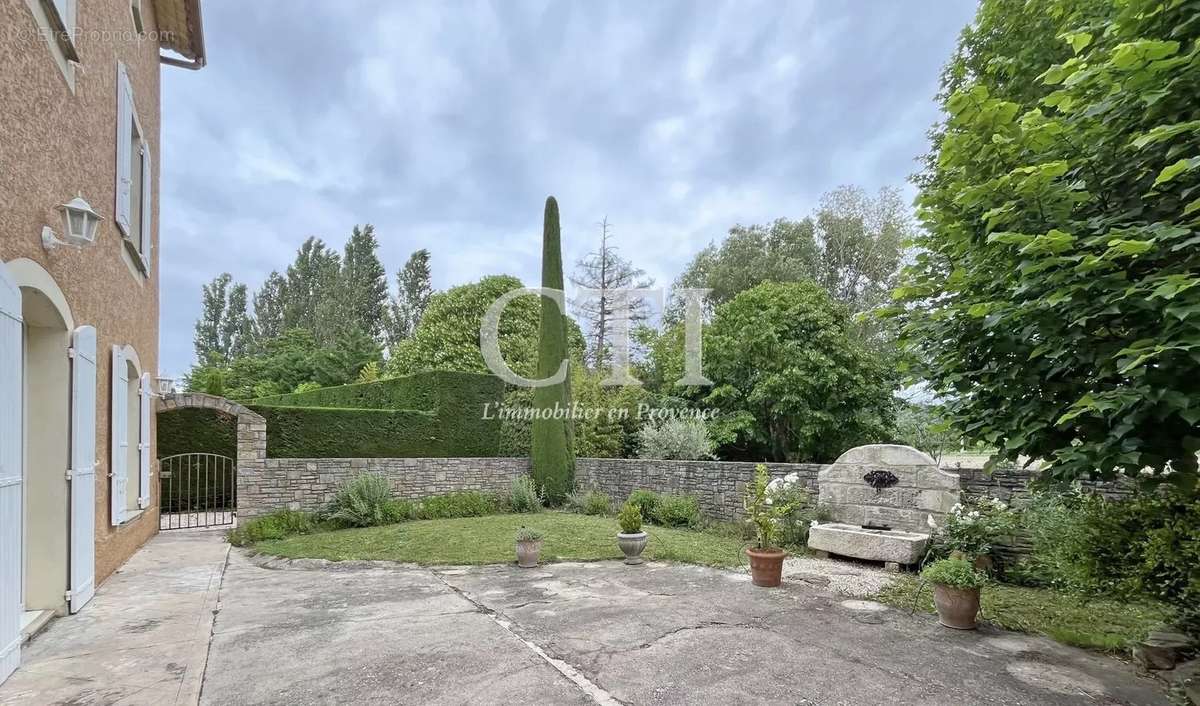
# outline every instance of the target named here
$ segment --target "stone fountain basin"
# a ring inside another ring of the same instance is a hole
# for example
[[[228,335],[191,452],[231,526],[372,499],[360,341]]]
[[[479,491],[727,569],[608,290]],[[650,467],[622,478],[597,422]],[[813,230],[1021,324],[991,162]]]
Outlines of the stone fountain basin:
[[[925,553],[930,535],[896,530],[869,529],[854,525],[838,523],[826,523],[809,528],[808,548],[849,557],[908,565],[917,563]]]

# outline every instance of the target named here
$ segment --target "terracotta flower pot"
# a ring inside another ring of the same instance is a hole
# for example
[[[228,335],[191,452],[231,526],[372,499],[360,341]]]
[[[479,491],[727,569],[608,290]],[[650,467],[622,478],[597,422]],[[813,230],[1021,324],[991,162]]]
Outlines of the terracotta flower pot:
[[[625,556],[624,563],[630,565],[638,565],[643,563],[643,559],[640,556],[647,543],[648,536],[644,531],[635,533],[618,533],[617,538],[619,546]]]
[[[746,552],[750,560],[752,583],[757,586],[764,587],[779,587],[782,580],[782,566],[787,553],[781,549],[771,548],[764,549],[748,548]]]
[[[934,603],[939,616],[939,622],[946,627],[962,630],[972,630],[977,628],[977,616],[980,609],[980,589],[976,588],[971,589],[959,588],[934,583],[933,590]]]
[[[516,542],[516,547],[517,561],[520,568],[537,568],[539,561],[539,557],[542,544],[542,540],[536,540],[532,541],[520,541]]]

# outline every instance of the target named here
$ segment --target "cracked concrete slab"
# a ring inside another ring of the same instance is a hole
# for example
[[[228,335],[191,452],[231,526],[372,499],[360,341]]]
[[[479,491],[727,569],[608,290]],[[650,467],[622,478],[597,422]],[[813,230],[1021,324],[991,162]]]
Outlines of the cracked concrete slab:
[[[1159,684],[1137,676],[1128,664],[1042,639],[986,629],[973,633],[946,630],[930,616],[913,616],[875,604],[868,610],[836,593],[801,583],[764,590],[719,569],[659,564],[631,567],[602,561],[594,564],[554,564],[532,573],[505,566],[482,567],[447,577],[464,594],[480,600],[513,623],[520,634],[575,667],[620,702],[644,704],[668,703],[975,704],[1166,704]]]
[[[229,548],[220,531],[172,532],[157,535],[101,586],[92,600],[79,614],[57,618],[23,650],[21,667],[0,688],[0,704],[195,704],[199,695],[221,578]]]
[[[1165,705],[1160,683],[1137,676],[1130,665],[1040,638],[985,628],[973,634],[947,630],[928,615],[913,616],[855,595],[874,576],[864,567],[796,566],[795,578],[779,589],[755,588],[743,572],[660,563],[631,567],[618,562],[560,563],[525,571],[512,566],[422,568],[381,562],[289,561],[226,551],[220,537],[168,534],[153,541],[104,587],[84,614],[57,622],[29,648],[23,668],[0,690],[0,703],[179,704],[473,703],[726,704],[756,703],[839,704]],[[844,569],[849,580],[840,585],[803,579]]]
[[[449,588],[430,570],[369,564],[350,569],[302,563],[299,568],[279,563],[259,563],[240,552],[233,553],[226,571],[201,700],[202,704],[453,703],[593,703],[576,686],[484,612]]]

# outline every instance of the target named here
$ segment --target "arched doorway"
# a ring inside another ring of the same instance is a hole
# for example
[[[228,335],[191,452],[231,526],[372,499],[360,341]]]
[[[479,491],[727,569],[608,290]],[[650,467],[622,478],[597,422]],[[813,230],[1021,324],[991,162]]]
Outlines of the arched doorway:
[[[0,264],[0,682],[19,664],[22,634],[33,625],[59,613],[78,611],[94,594],[94,493],[95,489],[96,335],[92,326],[76,326],[64,295],[48,272],[34,261],[22,259]]]

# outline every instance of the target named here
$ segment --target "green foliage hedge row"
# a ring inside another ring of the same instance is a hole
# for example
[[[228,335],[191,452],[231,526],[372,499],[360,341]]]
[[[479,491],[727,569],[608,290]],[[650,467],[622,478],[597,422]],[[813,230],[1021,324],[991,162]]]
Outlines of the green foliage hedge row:
[[[157,456],[161,458],[178,454],[203,452],[236,458],[236,418],[216,410],[204,408],[183,408],[157,414]]]
[[[268,418],[268,457],[496,457],[500,446],[500,420],[484,418],[484,404],[498,405],[504,395],[504,382],[491,375],[449,371],[432,371],[374,382],[333,387],[251,400],[251,408]],[[278,418],[282,428],[271,422]]]
[[[497,404],[503,399],[504,383],[492,375],[447,371],[431,371],[402,377],[260,398],[247,402],[247,406],[267,419],[268,457],[279,458],[410,457],[491,457],[500,454],[500,420],[484,418],[484,404]],[[236,457],[236,420],[208,409],[182,409],[159,414],[159,457],[176,453],[205,452]]]
[[[429,371],[411,375],[370,382],[322,388],[306,392],[277,395],[250,400],[249,404],[279,406],[373,409],[448,411],[461,412],[466,416],[466,409],[478,407],[479,414],[468,415],[476,418],[482,416],[482,405],[487,402],[499,403],[504,391],[504,383],[492,375],[466,372],[446,371]]]
[[[469,456],[471,448],[458,449],[456,438],[448,436],[434,413],[414,410],[339,409],[331,408],[251,405],[250,409],[264,417],[267,425],[267,457],[272,458],[383,458]],[[452,447],[455,453],[447,453]]]

